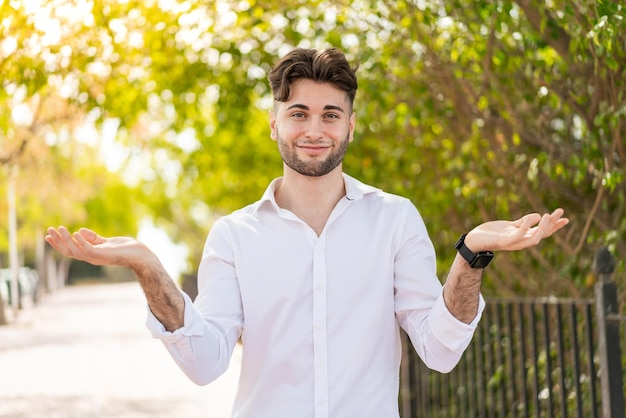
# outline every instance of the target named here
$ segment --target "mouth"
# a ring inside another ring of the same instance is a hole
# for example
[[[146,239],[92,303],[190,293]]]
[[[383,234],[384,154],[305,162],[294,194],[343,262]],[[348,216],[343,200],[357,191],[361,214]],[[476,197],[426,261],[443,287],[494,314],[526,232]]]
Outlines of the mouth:
[[[298,145],[298,148],[302,150],[306,153],[310,155],[319,155],[323,153],[327,150],[331,148],[331,146],[329,145]]]

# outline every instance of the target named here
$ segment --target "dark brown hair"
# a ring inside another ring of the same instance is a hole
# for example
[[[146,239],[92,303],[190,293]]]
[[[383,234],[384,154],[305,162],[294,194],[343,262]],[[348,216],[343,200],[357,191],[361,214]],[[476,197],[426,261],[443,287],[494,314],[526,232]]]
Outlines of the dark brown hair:
[[[268,77],[274,100],[282,102],[287,101],[291,95],[290,85],[297,80],[306,79],[318,82],[326,82],[345,92],[352,108],[357,88],[356,67],[352,68],[341,51],[336,48],[321,50],[297,48],[286,55],[280,60],[269,73]]]

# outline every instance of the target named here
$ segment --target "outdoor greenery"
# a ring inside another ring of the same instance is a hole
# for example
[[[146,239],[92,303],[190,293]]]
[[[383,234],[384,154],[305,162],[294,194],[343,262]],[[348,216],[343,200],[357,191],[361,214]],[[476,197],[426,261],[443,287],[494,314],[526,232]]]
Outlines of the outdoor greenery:
[[[496,218],[514,219],[528,212],[544,212],[563,206],[572,224],[537,248],[514,254],[499,254],[485,277],[484,293],[494,295],[587,295],[593,283],[592,263],[595,250],[606,245],[618,257],[617,271],[623,276],[626,251],[626,183],[624,178],[626,155],[626,8],[619,1],[555,0],[272,1],[76,0],[0,1],[0,195],[5,196],[10,176],[16,184],[20,248],[27,261],[48,225],[65,225],[72,230],[85,225],[105,235],[135,235],[141,218],[149,216],[175,240],[190,246],[190,264],[196,266],[204,240],[214,218],[257,200],[271,179],[281,174],[282,165],[274,142],[269,139],[268,111],[272,103],[265,75],[277,58],[295,46],[316,48],[341,47],[358,67],[360,85],[356,101],[357,131],[345,162],[345,172],[376,186],[412,199],[422,213],[437,249],[442,280],[454,255],[453,245],[459,235],[480,222]],[[7,202],[0,199],[0,253],[7,253]]]

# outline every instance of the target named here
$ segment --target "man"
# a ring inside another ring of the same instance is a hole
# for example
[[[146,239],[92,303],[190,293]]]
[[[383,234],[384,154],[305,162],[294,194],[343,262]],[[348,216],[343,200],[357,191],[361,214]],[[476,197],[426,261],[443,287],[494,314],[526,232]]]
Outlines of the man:
[[[482,224],[463,235],[457,244],[458,254],[442,287],[435,273],[435,251],[417,209],[409,201],[361,183],[342,172],[342,161],[356,125],[353,102],[357,88],[356,72],[337,49],[320,51],[296,49],[279,61],[268,76],[275,100],[270,116],[271,137],[277,144],[284,162],[284,176],[273,181],[259,201],[217,221],[209,233],[198,272],[198,296],[194,303],[177,287],[148,247],[129,237],[104,238],[85,228],[71,235],[64,227],[49,229],[48,242],[66,256],[96,264],[118,264],[134,270],[149,303],[148,327],[164,344],[184,372],[198,384],[208,384],[226,370],[234,347],[241,336],[243,344],[240,384],[233,411],[233,417],[303,418],[314,417],[379,418],[398,417],[398,392],[401,351],[399,328],[406,330],[416,351],[429,367],[446,373],[454,367],[470,341],[485,304],[479,292],[483,270],[495,252],[517,250],[535,245],[568,223],[561,209],[545,215],[529,214],[516,221],[495,221]]]

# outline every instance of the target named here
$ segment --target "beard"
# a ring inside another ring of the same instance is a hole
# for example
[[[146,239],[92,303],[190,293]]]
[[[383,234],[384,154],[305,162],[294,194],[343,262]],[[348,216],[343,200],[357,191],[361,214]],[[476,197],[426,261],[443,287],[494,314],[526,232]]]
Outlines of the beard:
[[[349,133],[345,140],[341,141],[336,149],[332,149],[331,154],[326,158],[322,160],[312,159],[305,161],[299,158],[296,149],[285,142],[279,135],[277,139],[278,146],[282,159],[287,166],[298,173],[305,176],[312,177],[320,177],[329,173],[341,164],[345,155],[349,142]]]

